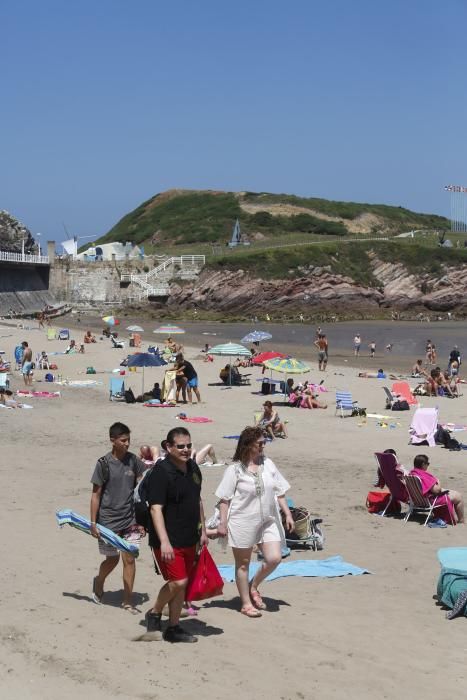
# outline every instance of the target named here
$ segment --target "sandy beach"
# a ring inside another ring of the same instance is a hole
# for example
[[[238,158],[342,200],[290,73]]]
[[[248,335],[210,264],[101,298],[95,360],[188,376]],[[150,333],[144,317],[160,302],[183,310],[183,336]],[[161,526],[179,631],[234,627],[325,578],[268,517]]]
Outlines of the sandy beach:
[[[465,618],[448,621],[434,598],[439,567],[436,555],[438,547],[466,545],[466,526],[430,530],[414,519],[409,522],[367,514],[365,501],[376,474],[373,452],[392,447],[407,468],[419,450],[408,446],[408,428],[413,411],[392,414],[385,428],[376,419],[338,418],[334,412],[334,390],[347,388],[369,412],[386,414],[382,381],[358,378],[355,368],[331,361],[326,373],[319,373],[314,360],[311,372],[299,378],[319,382],[324,376],[328,409],[311,411],[279,407],[281,417],[288,420],[289,440],[275,440],[266,450],[293,487],[288,495],[323,519],[326,540],[323,552],[293,552],[290,559],[321,559],[338,555],[372,574],[337,578],[283,578],[263,584],[262,592],[270,610],[256,621],[240,616],[236,584],[226,583],[223,597],[202,603],[198,618],[182,622],[200,637],[197,645],[134,642],[144,631],[144,614],[161,586],[145,541],[137,563],[135,599],[142,616],[136,618],[119,608],[122,594],[121,566],[109,577],[103,606],[91,602],[91,583],[100,561],[95,541],[72,528],[57,528],[54,511],[68,507],[88,517],[92,472],[97,458],[109,451],[108,426],[119,419],[132,429],[132,452],[142,443],[158,444],[177,423],[176,413],[213,418],[213,423],[187,424],[196,446],[213,443],[219,459],[230,460],[236,443],[222,436],[239,434],[265,400],[259,393],[261,369],[251,368],[251,385],[226,389],[214,385],[225,359],[203,364],[198,345],[185,348],[199,375],[202,405],[155,409],[109,401],[109,378],[127,352],[112,349],[107,339],[87,346],[85,355],[53,355],[60,374],[70,380],[95,379],[99,384],[85,389],[42,382],[45,371],[35,371],[34,389],[61,391],[60,399],[27,398],[32,410],[1,410],[1,524],[4,564],[1,569],[0,630],[0,686],[5,698],[58,700],[64,698],[149,700],[163,698],[248,698],[267,699],[318,698],[325,700],[345,698],[454,697],[465,677]],[[466,454],[437,448],[428,448],[433,471],[444,485],[467,494]],[[34,351],[64,352],[66,341],[47,341],[45,330],[26,330],[0,323],[0,348],[11,361],[15,345],[26,339]],[[441,422],[467,423],[467,394],[456,400],[421,398],[422,406],[439,406]],[[203,469],[203,497],[207,514],[212,513],[222,466]],[[232,563],[232,555],[213,543],[210,550],[218,564]],[[164,368],[146,369],[146,389],[162,379]],[[140,394],[142,376],[140,371],[126,374],[125,383]],[[10,373],[13,390],[24,388],[20,372]],[[85,329],[82,323],[74,336],[80,344]],[[86,377],[87,366],[93,366],[98,374]],[[391,360],[387,355],[384,367],[389,372]],[[467,433],[457,433],[458,439],[467,441]]]

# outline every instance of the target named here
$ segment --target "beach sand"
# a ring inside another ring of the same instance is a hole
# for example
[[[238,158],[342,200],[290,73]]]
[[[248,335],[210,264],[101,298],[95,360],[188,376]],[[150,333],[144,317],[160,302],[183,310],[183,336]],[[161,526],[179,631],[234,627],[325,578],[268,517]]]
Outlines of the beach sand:
[[[91,487],[90,478],[96,459],[108,451],[108,427],[119,419],[131,427],[133,452],[143,443],[157,444],[178,421],[174,417],[181,409],[191,416],[208,416],[215,422],[188,425],[196,447],[212,441],[220,459],[230,459],[236,443],[221,436],[238,434],[262,405],[258,369],[251,369],[252,385],[227,389],[213,385],[225,360],[203,363],[196,347],[185,350],[198,371],[203,404],[157,410],[108,400],[109,373],[125,355],[106,340],[86,347],[86,355],[54,356],[60,374],[72,380],[86,379],[85,368],[92,365],[99,373],[89,378],[103,383],[93,388],[59,387],[39,381],[46,372],[35,371],[35,389],[61,389],[60,399],[26,399],[34,410],[1,410],[1,501],[0,520],[3,548],[0,607],[0,685],[3,697],[69,699],[236,698],[398,698],[403,694],[413,698],[457,695],[465,676],[465,617],[449,622],[434,598],[439,568],[436,555],[438,547],[466,545],[466,526],[428,529],[414,519],[408,522],[368,514],[364,504],[376,474],[374,451],[393,447],[407,467],[417,452],[429,450],[432,469],[444,485],[467,493],[466,453],[407,446],[407,431],[412,412],[392,413],[388,427],[380,427],[375,419],[339,418],[334,415],[334,389],[349,389],[368,411],[385,414],[382,381],[357,378],[355,368],[330,366],[324,376],[314,369],[300,379],[326,380],[328,409],[311,411],[279,407],[279,414],[288,420],[289,440],[276,440],[265,450],[293,486],[288,495],[323,519],[326,542],[323,552],[294,552],[291,559],[321,559],[336,555],[371,571],[371,575],[337,578],[283,578],[263,584],[262,592],[270,610],[255,621],[240,615],[235,583],[226,583],[223,597],[202,603],[198,618],[182,623],[200,636],[196,646],[134,642],[144,631],[144,614],[163,582],[155,573],[146,542],[137,563],[135,598],[142,613],[135,617],[119,608],[122,595],[121,566],[109,577],[103,606],[91,602],[91,583],[100,561],[95,541],[75,530],[55,526],[55,511],[67,507],[88,516]],[[63,351],[66,341],[47,341],[45,332],[0,325],[0,347],[12,359],[14,345],[27,339],[35,355],[39,350]],[[422,406],[439,405],[441,420],[467,424],[466,396],[456,400],[422,398]],[[214,491],[224,470],[220,467],[204,468],[203,497],[208,515],[215,504]],[[232,557],[214,542],[210,548],[217,563],[231,563]],[[146,388],[162,378],[163,368],[145,370]],[[126,375],[125,383],[140,393],[141,372]],[[20,373],[12,372],[12,389],[23,388]]]

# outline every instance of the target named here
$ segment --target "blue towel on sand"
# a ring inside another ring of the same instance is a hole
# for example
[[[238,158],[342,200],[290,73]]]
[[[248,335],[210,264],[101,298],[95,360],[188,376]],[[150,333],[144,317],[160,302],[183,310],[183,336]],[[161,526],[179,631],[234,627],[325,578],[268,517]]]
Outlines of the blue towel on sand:
[[[237,441],[240,437],[240,435],[226,435],[228,436],[223,436],[224,439],[237,439]]]
[[[448,547],[444,548],[440,548],[437,553],[438,559],[442,567],[448,569],[453,569],[461,571],[467,571],[467,547]]]
[[[273,580],[278,578],[291,576],[312,577],[337,577],[347,575],[359,575],[371,572],[346,562],[345,562],[341,556],[337,556],[322,560],[299,560],[281,563],[265,580]],[[233,582],[235,579],[234,565],[222,565],[217,567],[221,576],[226,582]],[[261,564],[256,562],[250,563],[250,578],[254,576]]]

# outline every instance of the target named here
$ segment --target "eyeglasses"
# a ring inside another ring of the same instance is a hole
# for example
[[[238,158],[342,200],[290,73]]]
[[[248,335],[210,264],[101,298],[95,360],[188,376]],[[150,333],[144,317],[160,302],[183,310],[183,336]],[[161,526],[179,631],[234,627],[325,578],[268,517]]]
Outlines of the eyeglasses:
[[[192,448],[192,442],[185,444],[175,444],[174,447],[175,447],[179,450],[190,449]]]
[[[258,441],[255,443],[259,446],[264,447],[266,443],[266,441]]]

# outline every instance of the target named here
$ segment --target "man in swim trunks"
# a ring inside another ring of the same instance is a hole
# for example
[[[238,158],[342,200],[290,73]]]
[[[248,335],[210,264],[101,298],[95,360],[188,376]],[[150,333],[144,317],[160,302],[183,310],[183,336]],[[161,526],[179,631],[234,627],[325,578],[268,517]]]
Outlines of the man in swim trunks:
[[[318,349],[318,353],[319,371],[325,371],[328,359],[328,342],[325,334],[319,333],[317,340],[313,343]]]
[[[29,346],[27,341],[22,341],[22,346],[24,350],[22,360],[21,367],[21,371],[23,376],[24,384],[28,386],[32,385],[32,373],[33,369],[32,362],[32,350]]]
[[[179,372],[183,372],[183,376],[185,377],[189,403],[193,403],[192,390],[195,394],[199,403],[201,403],[201,398],[198,386],[198,376],[193,366],[189,361],[185,360],[182,353],[178,353],[176,357],[177,368]]]

